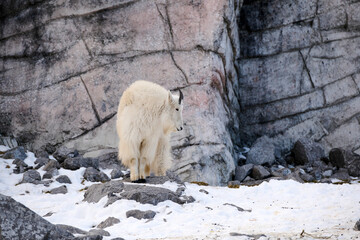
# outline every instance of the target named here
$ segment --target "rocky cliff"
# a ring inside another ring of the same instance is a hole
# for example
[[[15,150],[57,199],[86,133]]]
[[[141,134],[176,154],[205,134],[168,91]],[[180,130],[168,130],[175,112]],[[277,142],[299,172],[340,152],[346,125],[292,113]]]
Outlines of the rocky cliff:
[[[2,135],[12,135],[22,142],[27,143],[30,149],[44,149],[51,150],[61,145],[75,148],[92,156],[102,154],[105,150],[116,151],[117,141],[115,125],[117,106],[121,95],[128,85],[140,78],[156,82],[171,90],[181,89],[185,97],[185,108],[184,113],[185,131],[174,135],[172,141],[175,161],[174,170],[184,179],[191,181],[203,181],[213,184],[226,183],[234,172],[234,145],[239,144],[237,119],[239,110],[238,97],[237,64],[235,60],[240,55],[237,22],[240,5],[240,0],[189,0],[185,1],[167,0],[142,1],[138,0],[106,1],[97,0],[87,1],[2,1],[0,44],[0,127]]]
[[[332,147],[340,147],[360,152],[360,98],[359,94],[360,84],[360,2],[356,0],[318,0],[294,1],[278,0],[264,1],[245,1],[241,9],[240,34],[241,55],[239,61],[240,69],[239,84],[242,112],[240,116],[241,126],[241,138],[250,144],[260,136],[267,135],[274,138],[278,145],[283,151],[287,151],[299,137],[307,137],[319,142],[329,151]]]
[[[185,97],[184,121],[185,131],[175,134],[172,139],[175,172],[185,181],[203,181],[212,184],[225,184],[232,176],[239,157],[238,150],[243,146],[250,146],[261,136],[268,135],[276,146],[275,152],[278,158],[287,153],[298,139],[304,137],[321,143],[328,150],[334,147],[341,147],[360,153],[360,51],[360,2],[356,0],[254,0],[186,0],[182,1],[170,0],[101,0],[81,1],[5,0],[0,5],[0,135],[13,136],[33,150],[42,149],[52,152],[60,146],[75,148],[89,157],[116,151],[118,141],[115,130],[116,111],[120,96],[129,84],[139,79],[151,80],[171,90],[183,89]]]

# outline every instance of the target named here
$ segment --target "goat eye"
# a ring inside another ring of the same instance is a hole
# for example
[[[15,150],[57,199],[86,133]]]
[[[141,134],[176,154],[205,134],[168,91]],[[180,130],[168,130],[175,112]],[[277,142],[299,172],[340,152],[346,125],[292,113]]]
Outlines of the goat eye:
[[[179,111],[179,108],[176,108],[176,111]]]

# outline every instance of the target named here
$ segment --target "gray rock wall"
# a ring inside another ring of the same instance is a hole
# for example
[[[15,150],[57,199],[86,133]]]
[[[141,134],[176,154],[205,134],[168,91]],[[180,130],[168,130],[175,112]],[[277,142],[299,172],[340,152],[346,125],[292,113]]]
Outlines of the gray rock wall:
[[[226,183],[234,171],[234,145],[239,144],[237,134],[239,127],[237,119],[240,108],[238,98],[238,67],[235,59],[240,57],[237,20],[242,0],[199,0],[193,1],[160,0],[84,1],[80,0],[50,1],[27,1],[14,0],[1,2],[0,22],[0,133],[4,135],[12,135],[32,149],[46,148],[50,149],[62,145],[75,148],[92,156],[102,154],[105,150],[116,151],[117,141],[115,126],[117,106],[121,95],[128,85],[139,79],[152,80],[171,90],[182,89],[185,96],[185,108],[184,113],[185,131],[174,135],[172,141],[175,160],[174,169],[181,178],[188,181],[203,181],[212,184]]]
[[[250,145],[260,136],[267,135],[276,139],[279,146],[285,151],[290,149],[295,141],[302,137],[310,138],[323,144],[328,150],[333,147],[341,147],[355,151],[359,151],[360,145],[360,100],[359,92],[360,88],[360,2],[356,0],[311,0],[303,1],[273,0],[269,1],[259,0],[255,1],[245,1],[241,9],[240,30],[240,49],[241,55],[238,62],[240,67],[239,81],[240,97],[242,112],[240,116],[241,138],[244,142]]]

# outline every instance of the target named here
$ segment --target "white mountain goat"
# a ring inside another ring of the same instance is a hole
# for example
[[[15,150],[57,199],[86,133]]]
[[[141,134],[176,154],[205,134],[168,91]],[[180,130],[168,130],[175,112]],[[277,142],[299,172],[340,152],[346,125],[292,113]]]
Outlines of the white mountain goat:
[[[146,182],[146,177],[153,173],[159,176],[165,175],[167,170],[171,167],[172,161],[171,157],[170,134],[176,131],[181,131],[183,127],[182,111],[183,107],[183,94],[179,89],[179,96],[174,95],[169,91],[157,84],[146,81],[136,81],[125,90],[120,100],[118,108],[116,128],[119,138],[119,158],[124,165],[130,168],[130,179],[134,182]]]

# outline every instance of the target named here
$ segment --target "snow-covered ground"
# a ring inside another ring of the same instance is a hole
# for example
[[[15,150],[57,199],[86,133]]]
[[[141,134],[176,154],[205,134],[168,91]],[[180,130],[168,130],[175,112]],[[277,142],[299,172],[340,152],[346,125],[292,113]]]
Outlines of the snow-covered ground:
[[[103,239],[119,237],[126,239],[254,239],[247,236],[241,236],[241,234],[253,235],[262,234],[266,236],[258,239],[360,239],[360,232],[353,230],[355,223],[360,217],[360,185],[357,180],[352,184],[335,185],[331,184],[303,184],[290,180],[265,182],[258,186],[252,187],[241,186],[238,190],[224,187],[199,186],[195,184],[186,184],[185,194],[192,196],[197,200],[193,203],[180,205],[170,201],[160,203],[156,206],[143,204],[128,200],[120,200],[105,208],[107,197],[95,204],[83,202],[84,187],[94,184],[86,181],[82,183],[82,176],[85,169],[74,171],[59,169],[60,175],[65,174],[71,179],[72,184],[66,184],[69,192],[65,194],[50,195],[43,192],[62,185],[55,181],[48,187],[26,183],[17,185],[22,180],[22,174],[14,174],[12,160],[0,159],[0,193],[10,196],[42,216],[52,212],[50,217],[45,217],[50,223],[71,225],[87,231],[109,217],[114,217],[120,219],[120,223],[105,229],[112,235]],[[153,220],[138,220],[134,218],[126,218],[126,212],[131,209],[150,210],[158,212]],[[168,182],[160,186],[175,191],[178,187],[176,183]],[[33,167],[35,159],[34,155],[28,152],[27,164]],[[249,211],[239,211],[236,206],[244,209]],[[0,150],[4,150],[5,146],[1,146]],[[41,174],[46,173],[40,169]]]

